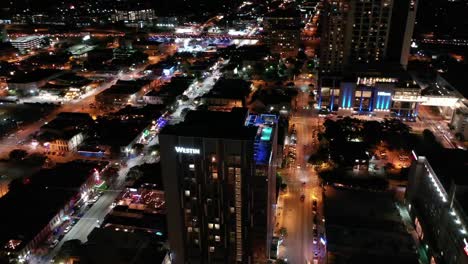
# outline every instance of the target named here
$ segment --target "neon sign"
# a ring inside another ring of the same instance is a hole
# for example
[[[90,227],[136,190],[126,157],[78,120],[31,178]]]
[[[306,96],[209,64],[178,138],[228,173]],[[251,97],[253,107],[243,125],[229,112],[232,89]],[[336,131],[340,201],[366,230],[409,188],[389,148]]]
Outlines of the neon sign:
[[[391,93],[387,92],[378,92],[378,94],[377,92],[378,96],[391,96]]]
[[[177,153],[188,154],[200,154],[200,149],[188,148],[177,146],[176,145],[175,150]]]

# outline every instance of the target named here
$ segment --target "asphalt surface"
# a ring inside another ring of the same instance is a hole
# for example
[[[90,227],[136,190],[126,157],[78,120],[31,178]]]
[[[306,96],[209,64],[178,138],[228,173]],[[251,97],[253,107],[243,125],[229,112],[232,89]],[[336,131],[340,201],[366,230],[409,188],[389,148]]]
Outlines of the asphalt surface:
[[[318,143],[316,139],[317,131],[321,121],[317,116],[316,110],[304,109],[308,101],[308,91],[299,93],[298,104],[298,111],[292,118],[290,123],[294,125],[297,137],[296,152],[296,163],[279,171],[283,176],[284,182],[288,185],[286,193],[281,194],[282,204],[281,215],[278,216],[279,228],[283,227],[286,228],[287,234],[279,248],[278,253],[278,257],[286,260],[290,263],[312,263],[316,253],[316,258],[319,263],[324,263],[325,251],[323,246],[320,242],[320,234],[324,233],[321,219],[322,189],[317,175],[313,169],[307,165],[307,161],[311,153],[315,151]],[[314,237],[314,216],[316,215],[313,211],[313,200],[317,200],[317,230],[318,236]],[[305,196],[304,201],[301,201],[301,195]]]

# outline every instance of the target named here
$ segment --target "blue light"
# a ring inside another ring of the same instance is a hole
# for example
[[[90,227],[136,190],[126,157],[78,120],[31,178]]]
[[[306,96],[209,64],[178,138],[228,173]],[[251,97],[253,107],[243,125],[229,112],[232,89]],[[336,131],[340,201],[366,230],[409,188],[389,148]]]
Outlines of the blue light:
[[[389,109],[389,105],[390,103],[391,97],[388,97],[387,100],[386,104],[385,109]]]
[[[351,105],[352,90],[351,92],[351,90],[347,91],[349,92],[348,101],[348,109]]]
[[[380,96],[377,96],[377,98],[376,109],[380,109],[380,98],[381,100]]]
[[[158,231],[159,232],[154,233],[158,236],[162,236],[163,234],[163,233]]]

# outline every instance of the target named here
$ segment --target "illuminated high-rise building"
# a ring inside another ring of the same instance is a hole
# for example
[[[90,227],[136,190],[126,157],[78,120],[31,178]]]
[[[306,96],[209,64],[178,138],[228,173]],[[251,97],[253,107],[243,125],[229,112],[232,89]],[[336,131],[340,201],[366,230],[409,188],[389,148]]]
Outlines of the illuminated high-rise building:
[[[165,127],[160,135],[162,173],[166,194],[169,241],[173,263],[265,263],[268,258],[271,243],[274,219],[273,211],[276,200],[276,173],[275,169],[277,133],[277,117],[273,115],[251,115],[245,109],[235,108],[230,112],[190,111],[182,123]]]
[[[326,0],[324,4],[320,65],[322,73],[341,72],[345,67],[350,67],[354,64],[378,64],[383,63],[400,64],[406,68],[415,19],[417,0]]]

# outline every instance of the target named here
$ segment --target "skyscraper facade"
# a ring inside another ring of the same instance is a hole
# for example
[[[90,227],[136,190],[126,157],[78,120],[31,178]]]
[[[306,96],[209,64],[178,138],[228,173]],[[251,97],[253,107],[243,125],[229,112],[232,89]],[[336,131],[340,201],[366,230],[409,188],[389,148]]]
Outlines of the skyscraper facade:
[[[406,66],[408,58],[410,44],[414,26],[416,10],[416,0],[327,0],[324,4],[324,13],[322,27],[322,34],[320,65],[323,73],[341,72],[345,67],[350,67],[354,64],[370,64],[391,63]]]
[[[268,14],[264,18],[264,29],[266,33],[266,42],[273,54],[278,54],[282,57],[287,57],[296,56],[298,52],[301,34],[301,26],[300,28],[301,19],[299,11],[291,8],[285,9],[280,8]]]
[[[236,108],[230,112],[193,111],[187,114],[184,122],[164,128],[160,135],[162,174],[166,193],[169,240],[172,253],[173,263],[252,263],[257,259],[267,258],[266,247],[270,243],[272,229],[270,216],[273,212],[275,197],[275,172],[270,165],[276,151],[276,116],[253,116],[248,114],[247,110]]]

